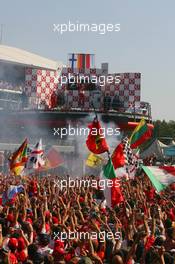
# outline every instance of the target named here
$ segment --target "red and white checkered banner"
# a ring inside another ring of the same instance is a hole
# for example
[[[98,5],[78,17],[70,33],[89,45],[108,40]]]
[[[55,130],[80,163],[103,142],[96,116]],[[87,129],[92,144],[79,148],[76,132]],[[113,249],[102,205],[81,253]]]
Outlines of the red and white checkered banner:
[[[52,106],[50,101],[52,93],[57,90],[58,84],[58,71],[56,71],[37,69],[27,68],[26,70],[25,81],[26,91],[28,96],[31,101],[31,108],[35,108],[35,105],[39,106],[43,104],[48,107]]]
[[[60,74],[59,70],[57,71],[28,68],[26,70],[25,83],[27,95],[29,96],[29,101],[31,104],[31,108],[35,108],[43,105],[49,108],[51,107],[51,97],[52,93],[58,89],[66,90],[66,85],[60,85]],[[140,101],[141,73],[117,73],[112,75],[114,80],[111,84],[108,83],[101,87],[101,105],[103,105],[103,97],[106,93],[112,97],[117,95],[120,101],[124,103],[124,107],[129,107],[133,103],[139,103]],[[88,110],[90,107],[92,99],[91,97],[92,95],[90,91],[86,91],[82,94],[79,90],[69,90],[67,94],[67,104],[68,108],[76,108],[83,104],[83,108]],[[68,74],[79,76],[88,76],[90,80],[90,78],[94,76],[98,78],[103,75],[103,69],[74,69],[74,71],[70,68],[63,68],[61,74],[63,76],[68,77]],[[119,84],[115,83],[115,78],[119,77],[120,81]]]

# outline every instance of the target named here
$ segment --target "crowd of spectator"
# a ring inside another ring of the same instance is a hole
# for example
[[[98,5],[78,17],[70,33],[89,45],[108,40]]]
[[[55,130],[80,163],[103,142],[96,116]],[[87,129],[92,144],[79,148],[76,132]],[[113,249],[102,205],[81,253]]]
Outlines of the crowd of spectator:
[[[15,83],[9,82],[2,80],[0,80],[0,89],[12,90],[17,91],[21,91],[21,93],[24,89],[24,84],[23,82]]]
[[[10,175],[1,174],[0,181],[0,192],[1,194],[8,190],[10,186],[15,186],[22,185],[24,190],[5,203],[1,202],[0,211],[0,263],[4,263],[15,264],[20,263],[27,264],[50,263],[71,264],[79,263],[100,264],[104,263],[113,264],[174,264],[175,254],[175,186],[171,186],[161,193],[157,193],[144,173],[140,172],[134,179],[121,179],[121,188],[124,198],[124,202],[117,204],[112,208],[105,205],[105,200],[104,191],[97,185],[97,187],[77,185],[73,189],[69,186],[61,188],[58,183],[62,179],[60,176],[50,175],[40,178],[38,176],[28,177],[14,177]],[[101,179],[92,175],[85,179],[98,181]],[[68,181],[69,175],[65,179]],[[73,237],[67,235],[71,233]]]

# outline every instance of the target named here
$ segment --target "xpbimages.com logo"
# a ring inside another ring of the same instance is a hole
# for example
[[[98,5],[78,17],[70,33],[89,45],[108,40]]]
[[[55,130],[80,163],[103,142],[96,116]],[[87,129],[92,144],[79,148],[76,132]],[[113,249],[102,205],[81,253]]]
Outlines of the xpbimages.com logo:
[[[121,238],[120,232],[115,232],[114,234],[111,232],[102,231],[97,233],[98,232],[91,231],[93,232],[74,232],[69,230],[68,232],[57,232],[59,233],[54,232],[54,240],[59,240],[63,241],[79,239],[77,240],[86,240],[86,241],[90,239],[93,240],[99,240],[101,242],[105,242],[107,238],[109,240],[115,239],[116,240],[120,240]]]
[[[120,128],[104,127],[98,129],[94,127],[91,131],[88,127],[81,127],[75,126],[77,127],[71,127],[69,123],[68,127],[57,128],[53,128],[53,135],[55,136],[59,136],[61,139],[65,137],[66,136],[82,136],[86,137],[91,133],[92,136],[100,136],[100,138],[104,138],[107,136],[119,136],[120,134]]]
[[[109,32],[119,32],[120,30],[120,25],[119,23],[115,24],[109,23],[108,24],[102,23],[96,24],[98,23],[79,23],[79,21],[77,21],[74,23],[73,23],[70,21],[68,21],[68,23],[55,24],[54,22],[53,27],[53,32],[55,32],[59,34],[60,35],[64,34],[66,32],[88,32],[97,33],[101,35],[103,35]]]
[[[63,179],[64,180],[54,180],[54,187],[56,187],[60,189],[61,191],[65,189],[76,188],[93,188],[102,190],[106,190],[106,188],[114,188],[112,187],[119,188],[120,186],[120,179],[116,178],[112,180],[113,179],[98,179],[100,180],[92,179],[74,179],[68,178],[67,180]]]

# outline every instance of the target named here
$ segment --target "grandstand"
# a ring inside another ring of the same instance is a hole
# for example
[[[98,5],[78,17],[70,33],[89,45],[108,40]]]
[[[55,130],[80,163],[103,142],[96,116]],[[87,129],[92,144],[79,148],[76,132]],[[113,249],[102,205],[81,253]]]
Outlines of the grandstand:
[[[10,143],[9,138],[12,143],[16,144],[26,136],[35,139],[37,129],[41,137],[48,142],[48,136],[53,127],[66,127],[73,119],[75,127],[79,122],[84,125],[83,120],[88,120],[95,109],[104,123],[112,122],[117,126],[121,127],[122,131],[133,129],[143,116],[151,124],[151,107],[149,103],[141,101],[141,73],[117,73],[109,74],[105,63],[101,64],[101,68],[80,69],[67,67],[61,62],[48,59],[40,56],[17,48],[0,45],[0,124],[6,124],[5,128],[1,131],[1,143]],[[86,76],[90,79],[104,75],[105,77],[112,76],[116,77],[119,76],[120,80],[119,84],[114,83],[101,85],[83,82],[76,82],[72,85],[70,78],[66,84],[61,84],[61,78],[68,78],[69,74],[78,81],[82,75]],[[50,134],[49,141],[54,144],[55,139]]]

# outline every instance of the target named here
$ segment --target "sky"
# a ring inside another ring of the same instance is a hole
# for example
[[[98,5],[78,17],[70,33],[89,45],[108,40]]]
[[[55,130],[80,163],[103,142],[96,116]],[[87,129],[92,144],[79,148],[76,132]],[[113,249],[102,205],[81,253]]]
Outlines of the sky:
[[[135,0],[86,0],[88,1],[78,0],[73,1],[65,0],[32,0],[28,1],[20,0],[0,0],[0,24],[3,24],[3,44],[27,50],[48,58],[61,61],[66,64],[68,53],[96,53],[96,66],[100,66],[102,62],[109,62],[109,72],[141,72],[141,100],[151,102],[153,119],[175,120],[175,110],[174,112],[175,98],[174,80],[175,74],[175,17],[174,13],[175,7],[175,0],[170,0],[166,1],[162,0],[149,0],[145,1]],[[120,32],[108,32],[102,35],[97,32],[66,32],[61,35],[53,31],[53,24],[58,24],[67,23],[70,21],[73,23],[120,24]]]

